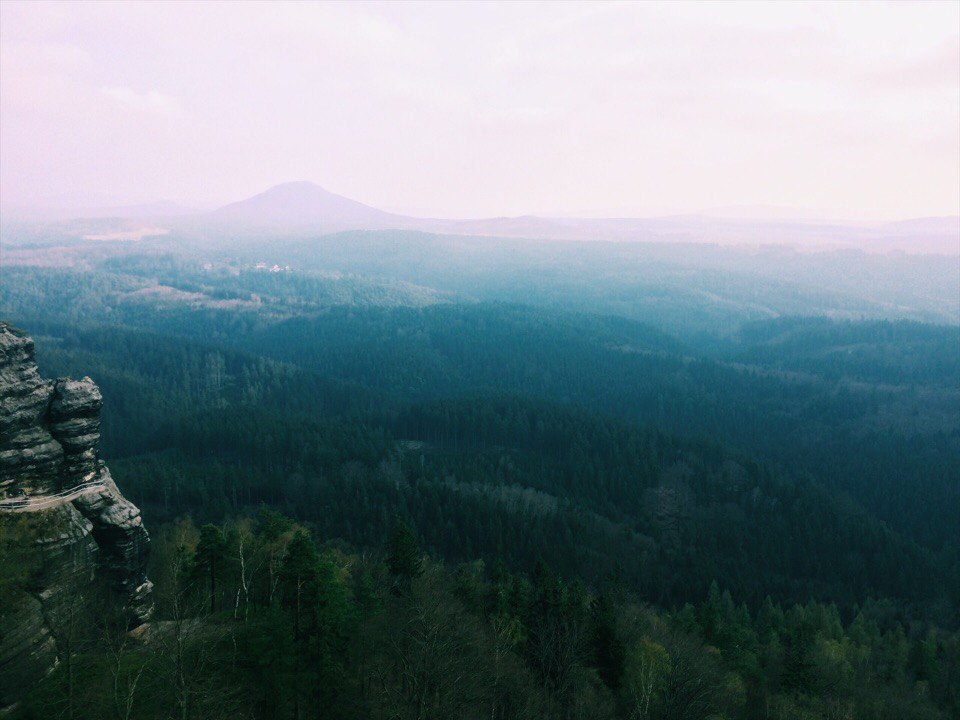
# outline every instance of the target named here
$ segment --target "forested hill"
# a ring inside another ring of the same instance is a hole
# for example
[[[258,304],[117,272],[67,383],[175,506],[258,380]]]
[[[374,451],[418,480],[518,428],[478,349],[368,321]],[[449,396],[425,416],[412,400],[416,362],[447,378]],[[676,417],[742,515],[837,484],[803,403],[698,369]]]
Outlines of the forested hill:
[[[838,322],[822,317],[790,317],[746,324],[726,343],[720,345],[722,355],[736,361],[773,369],[806,373],[837,380],[842,378],[890,386],[917,385],[956,389],[960,371],[960,328],[946,328],[905,321],[891,322],[876,321]]]

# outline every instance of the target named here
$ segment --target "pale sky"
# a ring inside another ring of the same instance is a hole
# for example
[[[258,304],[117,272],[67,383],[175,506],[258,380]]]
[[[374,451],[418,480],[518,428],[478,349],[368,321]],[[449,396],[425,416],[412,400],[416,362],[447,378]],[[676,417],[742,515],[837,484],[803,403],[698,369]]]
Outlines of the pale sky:
[[[960,214],[960,3],[786,3],[488,4],[21,3],[4,0],[0,6],[0,201],[4,207],[117,205],[169,200],[204,207],[242,198],[286,180],[311,180],[334,192],[389,210],[441,217],[473,217],[532,213],[645,215],[739,205],[815,209],[877,219]]]

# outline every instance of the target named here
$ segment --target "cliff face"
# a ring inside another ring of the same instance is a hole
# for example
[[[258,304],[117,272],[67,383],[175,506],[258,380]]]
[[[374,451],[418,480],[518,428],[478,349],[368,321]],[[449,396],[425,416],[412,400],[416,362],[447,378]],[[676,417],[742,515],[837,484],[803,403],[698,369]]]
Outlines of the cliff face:
[[[34,341],[0,321],[0,522],[4,522],[0,557],[6,553],[4,569],[17,569],[17,557],[31,557],[30,572],[3,595],[0,616],[0,709],[15,702],[29,686],[57,663],[58,638],[63,638],[77,596],[107,592],[127,614],[131,627],[146,622],[152,612],[151,584],[145,573],[149,540],[137,507],[123,497],[97,453],[102,395],[91,379],[50,381],[41,378],[34,359]]]

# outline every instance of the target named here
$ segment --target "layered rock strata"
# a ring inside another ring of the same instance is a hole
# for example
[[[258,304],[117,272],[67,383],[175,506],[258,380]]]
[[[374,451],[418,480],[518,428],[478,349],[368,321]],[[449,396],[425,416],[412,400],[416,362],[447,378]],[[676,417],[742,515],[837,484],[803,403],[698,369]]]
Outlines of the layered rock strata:
[[[97,453],[102,397],[92,379],[47,381],[40,376],[35,361],[33,340],[0,321],[0,559],[8,573],[18,571],[18,558],[22,558],[23,577],[5,587],[0,604],[0,708],[14,704],[28,687],[56,664],[65,621],[81,598],[105,593],[126,615],[132,627],[146,622],[152,611],[151,583],[145,575],[149,539],[137,507],[123,497]]]

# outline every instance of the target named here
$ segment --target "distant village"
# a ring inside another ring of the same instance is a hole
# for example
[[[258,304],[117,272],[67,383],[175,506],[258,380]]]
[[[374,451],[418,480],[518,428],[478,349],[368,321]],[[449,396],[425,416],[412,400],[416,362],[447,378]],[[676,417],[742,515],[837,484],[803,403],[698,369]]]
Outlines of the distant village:
[[[264,262],[258,262],[253,267],[254,271],[279,273],[280,272],[289,272],[291,268],[287,265],[283,266],[282,267],[276,264],[270,265]]]

